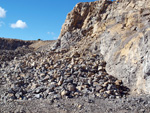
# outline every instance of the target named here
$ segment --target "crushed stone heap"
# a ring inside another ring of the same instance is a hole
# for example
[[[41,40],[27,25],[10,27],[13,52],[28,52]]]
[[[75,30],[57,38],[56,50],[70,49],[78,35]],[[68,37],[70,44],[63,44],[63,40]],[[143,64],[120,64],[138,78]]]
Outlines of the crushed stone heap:
[[[149,78],[150,70],[149,58],[150,54],[149,50],[150,48],[150,6],[150,0],[120,0],[112,2],[107,0],[100,0],[100,1],[81,3],[77,4],[71,12],[67,16],[64,24],[63,24],[59,39],[53,46],[52,50],[67,48],[72,49],[74,48],[86,53],[88,49],[88,51],[95,53],[99,53],[103,55],[104,59],[107,63],[106,68],[107,73],[108,73],[123,81],[126,86],[130,87],[132,94],[150,94],[150,76]]]
[[[27,100],[43,98],[44,99],[59,99],[65,97],[71,98],[75,97],[84,96],[97,96],[101,98],[120,98],[128,94],[129,89],[123,85],[122,81],[108,74],[105,69],[106,63],[100,55],[96,54],[89,54],[84,56],[76,52],[69,56],[64,56],[64,53],[60,52],[61,53],[49,52],[45,53],[39,52],[33,52],[10,62],[2,64],[2,68],[0,70],[0,75],[1,85],[6,85],[7,88],[5,93],[1,97],[1,99],[12,100],[16,99]]]
[[[46,107],[42,108],[42,106],[47,106],[48,109],[53,106],[55,111],[57,109],[59,113],[63,110],[70,109],[66,112],[94,112],[96,113],[100,111],[103,112],[121,113],[130,112],[134,113],[139,112],[150,112],[150,50],[150,0],[118,0],[114,1],[106,0],[101,0],[93,2],[78,3],[67,16],[60,33],[58,40],[52,41],[23,41],[0,38],[0,111],[9,111],[13,112],[15,108],[19,105],[17,112],[23,112],[23,110],[33,108],[31,111],[38,112],[45,112]],[[76,102],[78,102],[78,107],[76,107]],[[66,103],[70,103],[65,107]]]

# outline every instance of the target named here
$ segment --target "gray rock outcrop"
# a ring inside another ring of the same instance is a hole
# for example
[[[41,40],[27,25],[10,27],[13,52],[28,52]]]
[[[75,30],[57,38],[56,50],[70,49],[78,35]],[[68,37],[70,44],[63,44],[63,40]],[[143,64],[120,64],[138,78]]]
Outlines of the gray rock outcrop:
[[[81,3],[77,4],[73,10],[68,15],[63,26],[58,40],[50,41],[24,41],[0,38],[0,112],[28,112],[26,113],[35,112],[54,112],[58,113],[69,112],[90,112],[98,113],[96,112],[127,113],[141,113],[150,113],[150,32],[150,0],[118,0],[113,2],[108,0],[100,0],[100,1]]]
[[[149,61],[150,37],[150,2],[147,0],[120,0],[112,2],[106,0],[104,1],[97,1],[89,3],[81,3],[77,4],[73,10],[69,13],[63,26],[61,32],[59,39],[60,39],[61,46],[58,48],[71,48],[71,49],[75,47],[77,49],[81,52],[86,53],[86,50],[94,52],[100,52],[104,58],[107,63],[106,67],[106,71],[110,74],[122,80],[127,86],[131,88],[131,93],[150,93],[149,90],[150,85],[149,80],[150,82],[149,75]]]

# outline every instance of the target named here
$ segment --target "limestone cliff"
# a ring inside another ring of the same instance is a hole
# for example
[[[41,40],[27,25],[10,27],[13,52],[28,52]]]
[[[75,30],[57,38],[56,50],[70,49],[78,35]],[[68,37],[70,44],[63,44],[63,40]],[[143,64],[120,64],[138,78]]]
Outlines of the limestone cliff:
[[[107,62],[106,69],[108,73],[122,80],[127,86],[131,88],[131,93],[150,93],[150,50],[150,0],[118,0],[113,2],[105,0],[100,0],[102,1],[98,1],[87,3],[80,3],[76,5],[72,11],[68,14],[64,24],[62,27],[61,33],[58,40],[53,46],[52,50],[59,49],[68,49],[77,51],[83,54],[88,54],[89,50],[90,52],[102,54],[106,62]]]

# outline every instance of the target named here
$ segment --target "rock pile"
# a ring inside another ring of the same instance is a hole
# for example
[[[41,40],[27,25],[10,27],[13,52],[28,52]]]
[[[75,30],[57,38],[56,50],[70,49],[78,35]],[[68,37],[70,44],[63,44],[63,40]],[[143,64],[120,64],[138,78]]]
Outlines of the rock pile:
[[[0,103],[0,112],[5,110],[1,110],[1,105],[4,105],[9,103],[10,108],[14,108],[10,105],[18,105],[12,100],[28,100],[26,101],[15,101],[18,102],[22,102],[33,103],[30,109],[35,108],[35,100],[39,104],[37,108],[41,108],[41,102],[43,101],[42,106],[48,104],[45,108],[50,109],[49,104],[45,103],[45,98],[49,103],[53,102],[48,100],[54,100],[53,104],[55,109],[60,108],[60,104],[68,102],[66,108],[72,112],[79,112],[77,110],[79,108],[86,110],[81,112],[87,112],[88,108],[92,113],[94,108],[96,113],[100,111],[103,112],[116,112],[122,113],[127,112],[150,112],[150,103],[149,96],[137,94],[150,94],[150,38],[150,0],[118,0],[114,1],[106,0],[98,0],[100,1],[81,3],[77,4],[73,10],[68,15],[63,26],[58,40],[54,41],[35,41],[27,42],[16,40],[0,39]],[[69,106],[72,103],[77,103],[77,101],[82,101],[78,108]],[[129,94],[129,90],[129,86],[131,95],[126,98],[122,98]],[[89,104],[91,102],[91,106],[85,107],[84,103]],[[6,105],[7,109],[12,112]],[[35,48],[33,50],[28,47]],[[54,104],[57,101],[59,104]],[[27,47],[23,47],[25,44]],[[96,100],[98,104],[95,104]],[[22,105],[26,107],[26,104]]]
[[[31,48],[26,47],[28,46],[25,46],[21,47],[16,48],[18,49],[12,50],[0,50],[0,68],[1,66],[1,65],[3,62],[7,63],[7,61],[10,61],[14,59],[15,58],[20,57],[32,52],[34,50]]]
[[[105,69],[106,63],[103,59],[101,55],[97,54],[82,55],[81,53],[75,52],[69,56],[65,56],[65,54],[61,52],[32,52],[22,57],[18,57],[18,58],[11,61],[8,65],[2,64],[2,68],[0,68],[0,77],[1,85],[7,87],[6,91],[1,97],[2,100],[14,100],[19,99],[23,100],[40,99],[53,99],[68,98],[72,98],[80,96],[95,96],[103,98],[119,98],[123,96],[128,94],[129,89],[123,85],[122,81],[108,74]]]
[[[64,48],[69,48],[72,46],[76,46],[82,50],[83,48],[88,49],[92,51],[95,49],[99,49],[99,53],[103,55],[104,59],[107,63],[106,68],[107,72],[117,78],[122,80],[125,85],[131,88],[131,93],[135,94],[136,93],[141,94],[143,93],[150,94],[149,87],[150,89],[150,78],[148,73],[150,72],[149,59],[150,51],[149,53],[150,45],[150,4],[150,0],[117,0],[112,2],[111,0],[100,0],[94,2],[78,3],[73,9],[67,16],[64,24],[63,24],[61,32],[59,38],[55,44],[53,49]]]

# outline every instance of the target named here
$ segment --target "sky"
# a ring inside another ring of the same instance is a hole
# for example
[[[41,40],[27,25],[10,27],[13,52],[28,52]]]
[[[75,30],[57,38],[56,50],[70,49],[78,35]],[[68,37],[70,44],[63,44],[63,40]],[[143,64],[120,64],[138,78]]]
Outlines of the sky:
[[[97,1],[95,0],[0,0],[0,37],[17,39],[28,40],[35,40],[39,39],[44,40],[55,40],[58,38],[62,26],[65,21],[67,15],[73,8],[77,3],[82,2],[88,2]]]

